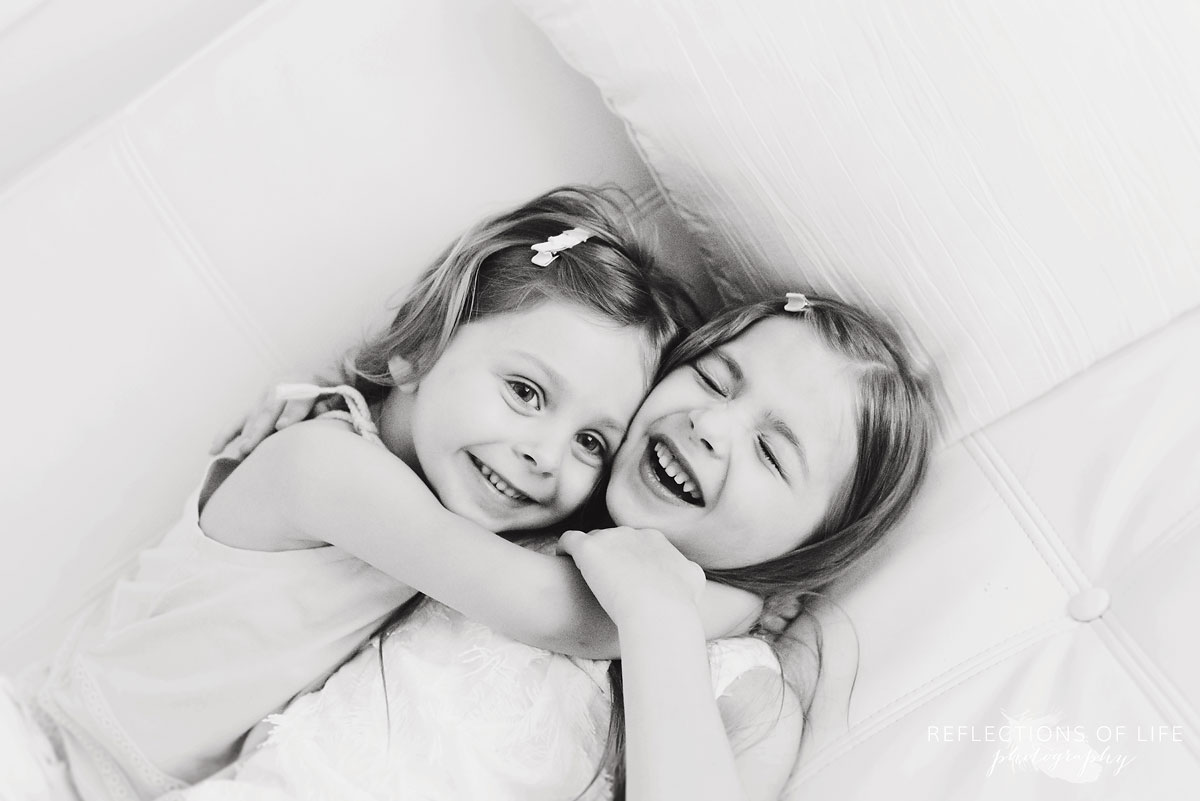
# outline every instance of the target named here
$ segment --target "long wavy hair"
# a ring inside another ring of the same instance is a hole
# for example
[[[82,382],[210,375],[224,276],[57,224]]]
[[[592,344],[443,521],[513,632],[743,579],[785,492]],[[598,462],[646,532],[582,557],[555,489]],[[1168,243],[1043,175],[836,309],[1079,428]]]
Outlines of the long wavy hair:
[[[462,325],[498,314],[516,312],[548,300],[564,301],[616,325],[641,330],[647,346],[647,376],[654,376],[667,349],[694,327],[700,315],[683,286],[656,265],[648,246],[642,242],[629,217],[632,201],[615,187],[564,186],[550,191],[514,209],[483,220],[456,239],[417,280],[387,328],[366,342],[344,366],[348,375],[369,403],[378,400],[399,382],[418,381],[429,371]],[[574,227],[586,229],[592,237],[564,251],[546,268],[532,264],[533,246]]]
[[[769,317],[784,317],[812,328],[832,351],[844,357],[857,371],[856,458],[848,481],[813,530],[791,551],[772,559],[746,567],[706,570],[708,579],[755,593],[768,603],[781,598],[795,599],[788,614],[804,614],[811,601],[873,548],[905,513],[923,480],[937,421],[931,376],[917,369],[914,358],[893,326],[861,309],[835,299],[808,294],[808,307],[803,313],[785,312],[782,291],[770,299],[747,303],[717,316],[684,340],[664,362],[662,373],[687,365]],[[612,782],[616,799],[624,798],[624,720],[620,662],[614,660],[609,669],[613,700],[608,737],[601,765],[593,782],[607,773]]]
[[[657,378],[666,354],[700,319],[698,309],[685,287],[658,266],[631,220],[632,200],[615,187],[561,186],[512,209],[481,221],[452,242],[418,278],[388,327],[370,339],[343,364],[346,376],[369,402],[379,401],[398,384],[419,381],[432,368],[461,326],[495,315],[517,312],[550,300],[563,301],[614,325],[639,329],[646,345],[646,376]],[[544,267],[533,264],[533,246],[574,227],[585,229],[592,235],[585,241],[559,252],[555,261]],[[374,632],[385,639],[426,597],[419,593],[391,613]],[[575,515],[590,515],[602,498],[602,492],[596,492]]]

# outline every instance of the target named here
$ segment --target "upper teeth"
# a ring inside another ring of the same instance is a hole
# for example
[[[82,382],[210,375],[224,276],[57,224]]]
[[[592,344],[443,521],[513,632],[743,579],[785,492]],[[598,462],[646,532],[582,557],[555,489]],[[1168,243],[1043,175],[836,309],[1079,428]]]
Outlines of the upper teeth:
[[[514,489],[508,484],[486,465],[480,462],[479,469],[492,485],[509,498],[516,500],[524,500],[528,497]]]
[[[695,500],[700,500],[697,491],[697,486],[686,470],[675,458],[673,453],[663,443],[659,442],[654,444],[654,450],[660,465],[663,469],[682,489],[688,496]]]

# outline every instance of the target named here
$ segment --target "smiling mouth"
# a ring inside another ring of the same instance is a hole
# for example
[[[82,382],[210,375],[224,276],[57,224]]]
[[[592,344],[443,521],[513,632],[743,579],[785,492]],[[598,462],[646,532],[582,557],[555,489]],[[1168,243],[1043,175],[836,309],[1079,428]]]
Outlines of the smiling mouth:
[[[536,503],[533,499],[513,487],[498,473],[472,455],[468,454],[471,461],[484,480],[498,493],[513,502],[523,504],[531,504]]]
[[[683,461],[665,441],[656,439],[651,441],[646,454],[651,473],[660,485],[670,494],[688,504],[695,506],[704,506],[704,499],[699,487],[699,483]]]

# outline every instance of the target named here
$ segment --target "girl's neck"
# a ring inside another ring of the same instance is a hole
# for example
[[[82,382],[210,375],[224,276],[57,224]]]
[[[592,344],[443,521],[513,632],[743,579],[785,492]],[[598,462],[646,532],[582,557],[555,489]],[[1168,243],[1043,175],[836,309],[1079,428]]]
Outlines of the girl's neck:
[[[381,438],[388,450],[403,461],[419,476],[423,476],[413,442],[411,420],[415,394],[393,388],[376,404],[372,407],[372,416]]]

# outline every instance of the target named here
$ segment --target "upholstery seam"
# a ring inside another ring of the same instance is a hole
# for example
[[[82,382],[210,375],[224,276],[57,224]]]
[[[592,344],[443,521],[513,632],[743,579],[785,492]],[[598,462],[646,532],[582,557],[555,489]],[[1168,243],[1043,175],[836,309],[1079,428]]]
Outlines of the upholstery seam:
[[[1034,498],[1030,495],[992,443],[987,431],[992,423],[964,436],[960,440],[1050,572],[1070,594],[1094,585]],[[962,674],[902,712],[895,708],[956,669],[951,668],[892,701],[861,721],[849,732],[827,745],[789,779],[789,788],[808,780],[867,740],[883,731],[933,699],[944,695],[967,680],[1000,664],[1043,639],[1031,636],[1025,644]],[[1157,694],[1157,701],[1152,697],[1149,702],[1163,713],[1174,712],[1185,718],[1188,726],[1197,729],[1196,714],[1170,680],[1153,668],[1154,662],[1119,622],[1119,617],[1110,612],[1099,620],[1109,625],[1100,627],[1097,637],[1137,690],[1145,695]],[[1190,507],[1165,527],[1112,582],[1186,530],[1189,523],[1200,514],[1200,507]],[[1052,622],[1028,629],[973,657],[978,659],[1044,626],[1048,636],[1060,627]],[[1195,757],[1200,757],[1194,746],[1187,749]],[[1060,630],[1068,631],[1073,623],[1067,622]]]
[[[1121,571],[1110,576],[1108,581],[1101,583],[1107,586],[1115,587],[1122,583],[1122,578],[1136,568],[1144,561],[1152,557],[1155,553],[1168,545],[1192,526],[1200,525],[1200,504],[1187,509],[1174,520],[1166,526],[1138,553],[1128,562],[1121,566]]]
[[[238,326],[249,341],[277,372],[281,371],[284,363],[281,352],[214,268],[212,261],[186,223],[155,179],[152,172],[142,158],[126,126],[119,125],[115,139],[116,152],[126,175],[131,179],[143,200],[151,207],[164,231],[180,251],[192,272],[206,287],[222,311]]]
[[[85,122],[57,145],[39,155],[0,184],[0,206],[6,202],[62,158],[69,151],[103,136],[111,129],[119,127],[124,119],[169,82],[242,33],[281,4],[294,4],[294,0],[260,0],[260,5],[249,10],[193,53],[135,94],[125,103],[113,109],[91,122]]]
[[[1069,593],[1074,594],[1091,585],[1091,580],[1079,565],[1054,526],[1046,518],[1039,505],[1013,473],[1011,468],[996,449],[983,429],[964,438],[964,445],[1010,511],[1014,520],[1050,570]],[[1057,568],[1049,556],[1058,562]],[[1043,544],[1039,548],[1038,539]]]
[[[1119,613],[1109,611],[1096,621],[1103,624],[1097,630],[1097,639],[1103,642],[1116,661],[1123,667],[1131,682],[1164,717],[1170,720],[1170,711],[1185,719],[1185,725],[1192,729],[1193,734],[1200,730],[1200,715],[1174,683],[1159,670],[1156,661],[1147,654],[1138,641],[1121,622]],[[1184,744],[1195,759],[1200,763],[1200,746],[1193,737],[1184,738]],[[1140,678],[1130,675],[1135,671],[1141,673]],[[1150,693],[1147,689],[1153,689],[1158,694]]]
[[[797,771],[789,780],[788,787],[806,781],[866,741],[886,730],[904,717],[977,675],[993,668],[1055,634],[1069,631],[1077,623],[1069,619],[1053,619],[1024,629],[971,658],[978,663],[970,668],[962,668],[966,662],[961,662],[890,702],[860,721],[841,737],[821,749],[805,767]],[[961,668],[961,673],[947,683],[942,680]]]

